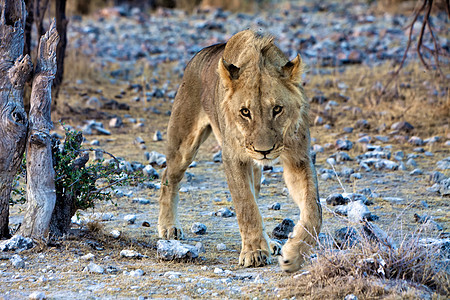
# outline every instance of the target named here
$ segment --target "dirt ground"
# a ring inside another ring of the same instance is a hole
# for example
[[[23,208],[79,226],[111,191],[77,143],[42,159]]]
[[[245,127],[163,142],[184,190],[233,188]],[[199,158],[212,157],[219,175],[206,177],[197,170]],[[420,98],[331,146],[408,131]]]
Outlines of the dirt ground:
[[[296,294],[282,283],[299,276],[309,268],[308,264],[296,274],[285,274],[280,271],[275,257],[273,264],[259,268],[242,268],[237,265],[240,251],[240,238],[236,217],[223,218],[213,214],[222,207],[233,208],[221,163],[215,163],[212,158],[219,146],[211,136],[201,148],[195,160],[197,165],[189,169],[181,187],[179,212],[186,239],[181,242],[193,245],[201,241],[205,249],[195,261],[167,262],[159,260],[156,256],[158,203],[159,190],[143,185],[118,187],[124,196],[114,197],[112,202],[98,202],[94,209],[79,212],[82,219],[90,219],[90,224],[73,225],[71,234],[65,238],[19,253],[25,263],[24,268],[14,268],[9,260],[14,253],[0,253],[0,299],[24,299],[34,292],[43,292],[48,299],[147,299],[151,298],[182,299],[200,298],[209,299],[266,299],[289,298]],[[431,186],[429,174],[437,169],[436,163],[450,156],[449,140],[450,100],[448,90],[448,79],[438,79],[432,71],[426,72],[420,64],[412,62],[406,66],[387,93],[382,95],[376,87],[389,81],[392,65],[387,63],[369,67],[363,64],[326,68],[321,72],[313,69],[305,75],[305,90],[311,101],[311,129],[312,145],[321,145],[324,152],[317,152],[316,164],[324,221],[321,232],[333,236],[336,229],[351,225],[346,218],[336,215],[324,199],[332,193],[356,192],[369,188],[374,194],[368,197],[373,203],[368,209],[380,218],[374,222],[394,238],[399,238],[416,230],[420,225],[415,222],[414,214],[431,216],[443,229],[429,233],[435,238],[448,238],[450,227],[449,198],[426,190]],[[166,128],[172,103],[170,97],[154,98],[145,102],[145,92],[128,88],[133,84],[142,84],[143,77],[134,77],[127,81],[113,81],[106,77],[96,80],[70,81],[63,84],[54,117],[56,133],[64,134],[58,119],[76,129],[90,118],[102,122],[112,135],[85,135],[87,148],[93,140],[99,140],[99,147],[130,162],[139,162],[146,165],[145,152],[155,151],[163,153],[166,142]],[[277,164],[274,168],[263,173],[265,179],[258,202],[269,237],[275,226],[285,218],[298,220],[299,211],[287,194],[282,177],[281,165]],[[389,146],[392,154],[401,150],[405,156],[415,154],[416,167],[406,166],[406,170],[363,170],[355,158],[366,152],[367,144],[357,141],[366,135],[371,138],[370,145]],[[324,180],[321,169],[332,169],[326,160],[337,151],[335,145],[336,139],[348,139],[355,144],[347,153],[354,159],[335,166],[337,173],[349,167],[362,174],[360,179],[351,180],[343,175]],[[66,105],[78,109],[87,107],[85,94],[129,104],[130,110],[95,109],[71,112]],[[159,80],[153,87],[175,91],[181,79],[171,63],[165,63],[160,67]],[[421,146],[432,156],[419,152],[408,140],[412,135],[425,139],[439,135],[440,141]],[[17,204],[11,207],[10,223],[13,230],[22,221],[25,205]],[[399,121],[407,121],[414,126],[413,131],[392,133],[391,125]],[[206,235],[191,234],[190,228],[195,221],[207,225]],[[123,258],[119,252],[125,249],[135,250],[145,256],[141,258]],[[109,118],[119,116],[125,121],[122,128],[108,128]],[[91,262],[105,269],[102,273],[86,270]],[[322,93],[329,99],[323,103],[314,102],[314,97]],[[135,224],[128,224],[123,217],[131,214],[136,215]],[[404,292],[393,291],[390,299],[401,299]],[[156,130],[162,133],[163,141],[152,141]],[[275,201],[280,203],[281,210],[268,210]],[[370,126],[357,127],[357,120],[366,120]],[[138,136],[144,140],[146,149],[134,141]],[[422,175],[410,175],[414,168],[422,169]],[[112,230],[120,230],[120,237],[116,238],[111,235]],[[140,204],[139,198],[148,199],[149,204]],[[432,296],[434,291],[425,289],[427,298]],[[225,244],[225,250],[218,250],[218,244]],[[435,298],[445,299],[445,295],[434,294]],[[345,127],[353,127],[353,132],[346,132]],[[159,180],[144,180],[158,185]],[[333,99],[337,105],[326,106]],[[448,177],[448,170],[438,170]],[[137,127],[133,120],[144,124]],[[321,116],[324,125],[316,121]],[[155,106],[161,114],[153,113]],[[131,271],[142,270],[144,275]]]

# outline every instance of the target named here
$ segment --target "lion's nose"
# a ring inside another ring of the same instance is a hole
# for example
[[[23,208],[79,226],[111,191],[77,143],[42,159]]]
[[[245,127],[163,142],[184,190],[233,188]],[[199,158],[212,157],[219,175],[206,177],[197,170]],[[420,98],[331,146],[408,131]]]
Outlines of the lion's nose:
[[[274,145],[271,149],[265,150],[258,149],[254,148],[254,151],[260,153],[265,156],[271,152],[274,148]]]
[[[263,154],[265,156],[268,154],[272,151],[272,149],[268,150],[256,150],[255,148],[255,152],[257,152]]]

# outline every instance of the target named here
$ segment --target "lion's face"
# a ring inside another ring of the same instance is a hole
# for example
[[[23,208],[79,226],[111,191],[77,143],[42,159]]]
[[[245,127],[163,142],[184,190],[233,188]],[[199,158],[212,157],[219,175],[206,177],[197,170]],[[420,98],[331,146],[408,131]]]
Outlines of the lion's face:
[[[262,72],[253,77],[236,76],[232,83],[233,87],[227,89],[225,94],[224,109],[226,116],[228,128],[233,127],[240,145],[255,162],[264,165],[270,164],[279,157],[285,147],[285,138],[293,135],[298,125],[304,100],[302,92],[297,83],[292,81],[290,77],[283,76],[277,73]],[[299,57],[294,63],[300,64]]]
[[[254,90],[242,89],[233,93],[230,98],[230,102],[232,109],[234,122],[241,137],[240,141],[246,152],[252,159],[261,164],[267,164],[279,157],[284,147],[284,137],[293,121],[297,120],[299,108],[298,103],[294,98],[299,96],[288,90],[282,83],[270,78],[262,78],[260,89]]]

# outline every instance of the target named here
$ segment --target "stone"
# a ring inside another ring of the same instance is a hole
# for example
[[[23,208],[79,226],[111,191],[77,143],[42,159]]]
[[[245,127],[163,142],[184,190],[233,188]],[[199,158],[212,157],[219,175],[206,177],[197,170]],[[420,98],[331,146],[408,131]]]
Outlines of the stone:
[[[217,216],[226,218],[231,217],[233,217],[235,215],[234,212],[230,211],[231,210],[225,207],[220,209],[214,214]]]
[[[344,198],[340,193],[333,193],[326,198],[326,201],[327,205],[337,206],[338,205],[344,205],[348,203],[349,201],[349,199],[348,198]]]
[[[123,123],[122,118],[118,117],[113,117],[115,118],[110,119],[109,124],[108,123],[110,129],[111,128],[119,128],[123,126]]]
[[[353,131],[353,127],[344,127],[343,130],[345,133],[352,133]]]
[[[345,300],[358,300],[358,297],[353,294],[349,294],[345,296],[344,299]]]
[[[130,215],[126,215],[125,214],[124,219],[128,224],[134,224],[136,220],[136,215],[132,214],[128,214]]]
[[[98,98],[96,97],[90,97],[86,103],[86,106],[93,109],[97,109],[98,110],[102,108],[102,104]]]
[[[344,150],[348,151],[348,150],[352,149],[353,145],[352,141],[339,139],[337,141],[336,139],[335,145],[337,150]]]
[[[120,255],[121,257],[130,258],[140,258],[147,257],[147,256],[140,253],[134,250],[125,249],[120,251]]]
[[[121,236],[121,232],[118,230],[112,230],[110,233],[110,234],[112,237],[117,239],[118,238]]]
[[[226,245],[223,243],[218,243],[216,247],[218,251],[223,251],[227,249]]]
[[[21,252],[21,251],[30,249],[34,246],[33,241],[31,238],[26,238],[20,235],[14,235],[11,239],[0,241],[0,251],[4,252],[5,251],[16,251]]]
[[[157,179],[159,178],[159,174],[158,174],[157,170],[150,165],[146,165],[142,170],[144,175],[152,179]]]
[[[450,156],[442,160],[437,162],[436,165],[437,165],[437,169],[442,170],[446,170],[450,169]]]
[[[22,269],[25,268],[25,262],[20,255],[16,254],[14,254],[10,259],[11,264],[16,268],[18,269]]]
[[[357,223],[366,220],[371,214],[371,213],[367,206],[360,200],[356,201],[353,201],[348,204],[347,214],[349,221]]]
[[[332,179],[334,177],[329,173],[324,173],[320,175],[320,178],[325,181]]]
[[[193,224],[192,224],[191,228],[191,232],[198,235],[202,235],[206,233],[207,229],[207,226],[201,223],[197,222]]]
[[[149,199],[141,198],[135,198],[131,201],[134,203],[143,204],[143,205],[150,204],[150,200]]]
[[[165,167],[166,165],[166,159],[165,155],[162,154],[155,151],[151,151],[149,154],[148,162],[152,165],[156,165],[160,167]]]
[[[198,257],[199,252],[197,247],[190,245],[186,244],[182,244],[182,243],[176,240],[159,240],[157,243],[157,256],[162,259],[165,260],[189,259],[194,259]]]
[[[413,176],[422,175],[423,173],[423,171],[422,170],[417,168],[418,169],[415,169],[409,173],[412,177]]]
[[[281,208],[281,207],[280,203],[276,202],[272,204],[271,204],[268,209],[271,210],[280,210]]]
[[[362,174],[360,173],[354,173],[350,175],[350,181],[353,181],[362,179]]]
[[[412,131],[415,128],[411,124],[405,121],[399,121],[401,122],[397,122],[391,125],[391,130],[401,131],[408,132]]]
[[[47,299],[46,294],[44,292],[38,291],[34,291],[36,292],[32,292],[28,297],[29,299],[34,300],[40,300]]]
[[[343,197],[348,199],[351,201],[361,201],[366,205],[371,205],[372,203],[364,194],[358,193],[347,193],[345,192],[341,194]]]
[[[406,166],[413,167],[413,168],[417,167],[417,163],[416,162],[413,158],[409,158],[406,163]]]
[[[362,227],[362,231],[365,235],[368,238],[385,246],[387,246],[394,249],[397,247],[396,246],[394,242],[386,232],[384,231],[378,226],[370,222],[365,222]]]
[[[370,129],[371,126],[370,125],[368,121],[364,119],[362,119],[358,120],[355,124],[354,127],[358,129],[366,129],[364,130]]]
[[[408,141],[408,143],[409,143],[415,146],[422,146],[424,143],[422,139],[416,136],[412,136]]]
[[[87,272],[95,273],[99,274],[103,274],[105,272],[104,268],[99,265],[96,264],[92,262],[84,269]]]
[[[129,276],[136,277],[140,277],[144,275],[145,273],[144,271],[140,269],[137,269],[129,272]]]
[[[335,241],[338,247],[341,248],[345,248],[352,247],[359,242],[359,235],[357,230],[353,227],[344,227],[335,231]]]
[[[162,133],[158,130],[154,133],[153,137],[153,141],[161,141],[163,140],[162,135]]]
[[[80,260],[89,261],[93,260],[95,256],[95,255],[91,253],[87,253],[89,254],[84,255],[79,258]]]
[[[440,186],[441,186],[439,191],[442,196],[449,196],[450,194],[450,178],[446,178],[448,179],[444,179],[440,184]]]
[[[289,235],[293,230],[295,226],[295,225],[294,221],[288,218],[285,218],[283,221],[274,228],[272,233],[275,238],[280,239],[287,239]]]
[[[330,156],[335,159],[337,163],[342,163],[348,161],[352,161],[352,159],[347,152],[339,151],[335,153]]]
[[[331,158],[327,158],[326,161],[327,163],[333,166],[336,165],[336,160],[334,158],[330,157]]]
[[[217,163],[221,163],[222,161],[222,153],[223,152],[219,151],[215,153],[214,153],[213,157],[213,161]]]
[[[195,246],[198,250],[200,252],[198,253],[202,253],[206,252],[205,248],[203,244],[204,243],[198,242],[197,242]]]
[[[385,169],[390,170],[397,170],[399,166],[399,164],[389,160],[385,159],[369,158],[370,159],[365,159],[360,161],[360,166],[364,168],[366,167],[364,166],[374,166],[376,170],[381,170]]]

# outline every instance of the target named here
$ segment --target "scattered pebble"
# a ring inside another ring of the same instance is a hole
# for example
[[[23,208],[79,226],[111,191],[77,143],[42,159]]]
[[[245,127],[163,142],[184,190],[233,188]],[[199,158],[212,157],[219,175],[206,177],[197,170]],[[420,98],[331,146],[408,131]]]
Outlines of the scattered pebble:
[[[146,257],[146,256],[134,250],[125,249],[120,251],[120,255],[121,257],[130,258],[141,258]]]
[[[217,216],[226,218],[231,217],[233,217],[235,215],[234,212],[230,211],[231,210],[225,207],[220,209],[214,214]]]
[[[218,243],[216,247],[218,251],[223,251],[227,249],[227,246],[223,243]]]
[[[269,210],[280,210],[281,208],[281,204],[277,202],[274,203],[269,206]]]
[[[136,220],[136,215],[132,214],[128,215],[126,215],[124,216],[124,220],[129,224],[134,224]]]
[[[16,254],[15,254],[11,256],[10,261],[13,266],[18,269],[22,269],[25,268],[25,262],[20,255]]]
[[[289,235],[293,230],[295,225],[294,221],[288,218],[285,218],[283,221],[274,228],[272,233],[275,238],[280,239],[287,239]]]
[[[176,240],[159,240],[157,243],[157,256],[164,260],[187,259],[194,259],[198,257],[199,252],[197,247],[187,244],[183,244]]]
[[[191,232],[198,235],[202,235],[206,233],[207,229],[206,225],[205,225],[201,223],[197,222],[193,224],[192,224],[191,228]]]

